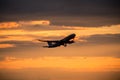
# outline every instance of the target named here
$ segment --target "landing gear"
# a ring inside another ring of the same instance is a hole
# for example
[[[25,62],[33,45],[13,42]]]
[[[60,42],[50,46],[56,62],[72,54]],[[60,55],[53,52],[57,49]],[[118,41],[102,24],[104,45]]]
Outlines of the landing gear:
[[[66,45],[68,44],[64,44],[64,47],[68,46]]]

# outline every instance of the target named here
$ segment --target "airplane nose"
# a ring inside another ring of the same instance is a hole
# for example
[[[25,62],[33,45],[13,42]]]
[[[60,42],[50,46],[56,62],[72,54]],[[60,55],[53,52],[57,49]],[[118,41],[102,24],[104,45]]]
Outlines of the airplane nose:
[[[77,35],[73,33],[72,35],[71,33],[71,38],[73,38]]]
[[[77,35],[73,33],[72,35],[75,36]]]

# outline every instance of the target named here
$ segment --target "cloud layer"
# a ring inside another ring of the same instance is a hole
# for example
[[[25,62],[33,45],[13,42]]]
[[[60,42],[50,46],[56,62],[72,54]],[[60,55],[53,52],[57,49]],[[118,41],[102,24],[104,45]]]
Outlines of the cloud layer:
[[[120,72],[120,14],[120,6],[118,0],[0,0],[0,78],[3,80],[120,80],[119,74]],[[76,33],[75,43],[67,46],[67,47],[62,46],[55,48],[47,49],[49,48],[42,48],[48,43],[44,43],[37,41],[37,39],[46,40],[58,40],[62,39],[72,33]]]
[[[45,0],[36,1],[32,0],[28,0],[24,1],[24,0],[19,1],[11,0],[1,0],[0,3],[0,10],[1,8],[0,14],[1,16],[0,21],[12,21],[29,20],[34,20],[45,19],[49,19],[54,23],[52,24],[61,25],[65,25],[82,26],[99,26],[110,25],[114,25],[119,24],[120,18],[120,11],[119,1],[117,0],[91,0],[93,1],[85,0],[70,0],[72,1],[64,0],[50,0],[52,1],[47,0],[43,1]],[[27,4],[28,3],[30,4]]]
[[[99,27],[91,27],[73,26],[61,26],[50,24],[53,23],[48,20],[36,20],[34,21],[22,21],[12,22],[13,23],[16,25],[17,23],[17,27],[14,27],[13,24],[10,24],[11,22],[4,22],[0,23],[1,25],[0,33],[1,31],[0,38],[0,46],[1,56],[3,56],[3,57],[7,55],[9,56],[26,57],[30,56],[28,57],[47,56],[104,56],[115,57],[119,57],[120,49],[119,51],[120,37],[119,39],[120,33],[120,25],[103,26]],[[62,39],[71,33],[75,33],[77,35],[75,39],[75,44],[68,46],[69,48],[65,48],[65,50],[63,47],[57,48],[54,52],[54,49],[53,49],[48,52],[47,49],[43,49],[42,46],[47,45],[47,44],[39,42],[35,39],[52,40],[58,40]],[[58,54],[56,54],[57,49],[58,50],[60,50],[63,52],[58,52]],[[34,50],[36,50],[36,54],[32,54],[34,53]],[[5,28],[3,24],[7,25]],[[22,55],[20,55],[16,54],[16,52],[20,54]],[[22,53],[21,50],[24,50]],[[69,49],[70,48],[71,48],[70,52]],[[44,54],[40,53],[43,52]],[[87,52],[86,50],[87,48]],[[97,50],[94,50],[95,49]],[[75,51],[77,52],[74,52]],[[25,53],[27,54],[24,54]]]

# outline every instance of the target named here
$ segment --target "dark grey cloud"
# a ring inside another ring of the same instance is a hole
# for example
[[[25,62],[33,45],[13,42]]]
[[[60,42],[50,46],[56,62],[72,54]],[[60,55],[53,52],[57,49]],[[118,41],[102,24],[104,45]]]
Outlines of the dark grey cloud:
[[[69,0],[71,1],[67,0],[22,0],[18,1],[14,0],[1,0],[1,9],[2,13],[12,14],[16,13],[14,14],[24,14],[28,13],[29,14],[33,13],[37,13],[39,12],[40,14],[49,15],[50,13],[50,17],[52,15],[61,15],[59,14],[66,15],[64,14],[68,15],[72,15],[70,14],[76,15],[74,14],[79,15],[84,13],[87,14],[97,14],[95,13],[100,14],[104,14],[108,13],[108,15],[111,14],[115,13],[110,11],[112,11],[119,12],[118,8],[119,8],[118,0],[90,0],[92,1],[88,0]],[[116,14],[118,14],[117,12]]]
[[[23,57],[21,58],[32,57],[38,57],[36,56],[40,57],[42,54],[42,45],[44,44],[40,43],[35,43],[28,41],[3,41],[5,42],[0,42],[0,43],[5,44],[14,44],[15,46],[15,47],[1,48],[0,49],[0,53],[1,51],[0,55],[1,57],[2,55],[1,60],[3,60],[3,57],[6,56]],[[39,52],[36,52],[37,51]]]
[[[88,42],[83,43],[82,41],[82,44],[119,44],[120,42],[120,34],[103,34],[101,35],[97,34],[99,35],[94,35],[87,37],[83,37],[79,39],[86,40]]]
[[[76,26],[91,27],[95,27],[108,26],[120,24],[120,17],[110,16],[105,15],[107,16],[98,16],[94,15],[90,16],[91,15],[87,16],[74,16],[64,17],[66,16],[62,17],[52,17],[49,19],[53,22],[50,23],[54,25],[59,25],[72,26]]]
[[[93,26],[108,25],[115,24],[119,24],[120,13],[120,9],[119,0],[18,0],[20,1],[12,0],[1,0],[0,3],[0,14],[1,16],[0,21],[25,20],[43,19],[48,19],[53,20],[53,22],[54,24],[67,25],[70,23],[69,25],[75,25],[90,26],[88,25]],[[77,17],[74,19],[73,19],[74,21],[67,20],[66,21],[67,17],[72,17]],[[100,24],[102,23],[104,19],[100,19],[101,17],[106,19],[106,21],[104,24]],[[101,20],[96,23],[99,25],[94,25],[95,21],[96,20]],[[90,17],[97,17],[94,21],[92,18],[88,18]],[[64,24],[66,23],[62,23],[62,20],[63,20],[68,23]],[[60,19],[60,18],[62,17],[63,18],[61,20],[57,20]],[[88,17],[87,18],[84,19],[84,17]],[[78,20],[77,18],[78,16],[79,18]],[[85,21],[89,20],[88,21],[88,22]],[[58,21],[56,22],[54,22],[54,21]],[[80,18],[83,17],[82,19]],[[79,22],[76,22],[77,21]],[[87,24],[88,23],[90,24]]]

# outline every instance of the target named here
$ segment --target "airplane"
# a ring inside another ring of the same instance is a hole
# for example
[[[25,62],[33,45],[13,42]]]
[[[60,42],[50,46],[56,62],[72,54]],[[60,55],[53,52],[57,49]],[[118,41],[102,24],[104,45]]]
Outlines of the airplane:
[[[64,38],[60,40],[42,40],[38,39],[38,41],[45,42],[47,42],[48,46],[42,46],[48,48],[53,48],[58,47],[62,45],[65,47],[68,45],[66,44],[70,44],[74,43],[74,39],[76,35],[77,34],[72,33],[74,34],[71,34]]]

